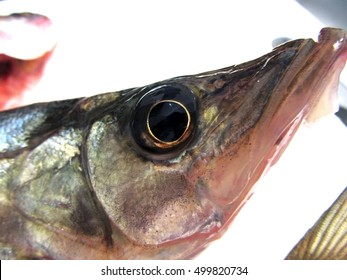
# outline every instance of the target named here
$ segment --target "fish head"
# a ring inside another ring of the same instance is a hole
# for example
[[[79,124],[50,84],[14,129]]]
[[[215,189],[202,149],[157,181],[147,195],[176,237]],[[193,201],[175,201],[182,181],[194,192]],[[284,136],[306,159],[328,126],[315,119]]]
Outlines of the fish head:
[[[96,118],[91,121],[82,155],[92,188],[108,217],[119,242],[129,242],[133,248],[148,248],[144,258],[185,258],[195,255],[210,241],[220,236],[252,193],[253,188],[260,177],[279,157],[301,123],[332,110],[340,71],[344,66],[347,55],[347,40],[344,31],[336,29],[323,29],[317,43],[310,39],[294,40],[279,46],[270,53],[250,62],[193,76],[184,76],[159,82],[149,86],[122,91],[115,95],[111,93],[97,99],[88,99],[81,103],[81,110],[93,110],[101,104],[107,104],[99,114],[100,118]],[[124,250],[123,257],[136,258],[136,250]]]

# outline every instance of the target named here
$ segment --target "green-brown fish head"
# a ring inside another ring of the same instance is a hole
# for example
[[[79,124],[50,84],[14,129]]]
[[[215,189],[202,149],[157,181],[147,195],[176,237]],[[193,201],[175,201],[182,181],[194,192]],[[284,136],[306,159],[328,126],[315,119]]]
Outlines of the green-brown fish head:
[[[113,242],[122,242],[115,233],[124,234],[130,245],[125,249],[120,246],[121,258],[187,258],[197,253],[211,240],[220,235],[250,195],[255,183],[267,168],[274,163],[302,122],[330,110],[340,71],[344,67],[347,55],[347,41],[345,32],[337,29],[323,29],[317,43],[309,39],[292,41],[278,47],[268,54],[256,60],[232,67],[191,76],[178,77],[148,86],[120,92],[111,104],[100,99],[87,99],[80,104],[81,110],[93,111],[101,103],[107,103],[102,112],[103,117],[89,120],[90,126],[82,152],[83,166],[87,169],[91,186],[109,219],[113,229]]]

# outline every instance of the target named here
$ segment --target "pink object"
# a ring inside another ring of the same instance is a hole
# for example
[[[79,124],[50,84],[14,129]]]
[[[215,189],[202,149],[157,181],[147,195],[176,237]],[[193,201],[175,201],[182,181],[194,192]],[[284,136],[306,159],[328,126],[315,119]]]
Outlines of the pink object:
[[[53,32],[50,32],[52,23],[50,19],[44,16],[30,13],[24,13],[20,14],[13,14],[6,16],[0,16],[0,110],[9,109],[17,106],[20,104],[23,94],[39,80],[43,73],[45,65],[51,54],[55,44]]]

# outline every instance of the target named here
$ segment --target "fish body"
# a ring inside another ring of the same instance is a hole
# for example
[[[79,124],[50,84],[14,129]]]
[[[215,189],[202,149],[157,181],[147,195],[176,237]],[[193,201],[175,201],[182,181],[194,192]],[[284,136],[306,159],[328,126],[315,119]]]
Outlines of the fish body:
[[[321,260],[325,259],[332,260],[336,260],[347,259],[347,248],[346,244],[347,234],[347,188],[345,188],[341,194],[327,211],[326,211],[291,251],[286,258],[290,260],[301,260],[305,259],[314,260]]]
[[[269,53],[252,61],[218,70],[170,79],[146,86],[84,98],[37,104],[0,113],[0,258],[80,259],[190,259],[200,252],[213,240],[221,236],[250,195],[255,184],[261,176],[279,157],[300,125],[331,110],[339,75],[347,58],[347,40],[345,31],[337,29],[322,29],[318,42],[308,39],[295,40],[279,46]]]

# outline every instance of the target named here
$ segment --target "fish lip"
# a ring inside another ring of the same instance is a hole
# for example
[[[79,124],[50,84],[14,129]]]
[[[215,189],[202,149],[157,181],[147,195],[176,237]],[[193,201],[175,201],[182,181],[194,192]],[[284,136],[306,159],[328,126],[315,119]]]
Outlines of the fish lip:
[[[337,28],[333,28],[328,27],[321,29],[321,30],[318,36],[318,43],[326,42],[330,42],[334,43],[336,42],[345,43],[346,45],[347,41],[347,32],[343,29]],[[347,47],[345,44],[345,48]]]
[[[340,58],[337,58],[343,60],[346,62],[347,58],[347,31],[343,29],[335,28],[323,28],[320,33],[318,37],[318,43],[325,42],[331,42],[335,51],[340,55]]]
[[[330,28],[326,27],[321,30],[318,36],[317,44],[330,44],[336,54],[335,57],[336,60],[341,63],[346,62],[347,58],[347,33],[344,29],[336,28]]]

